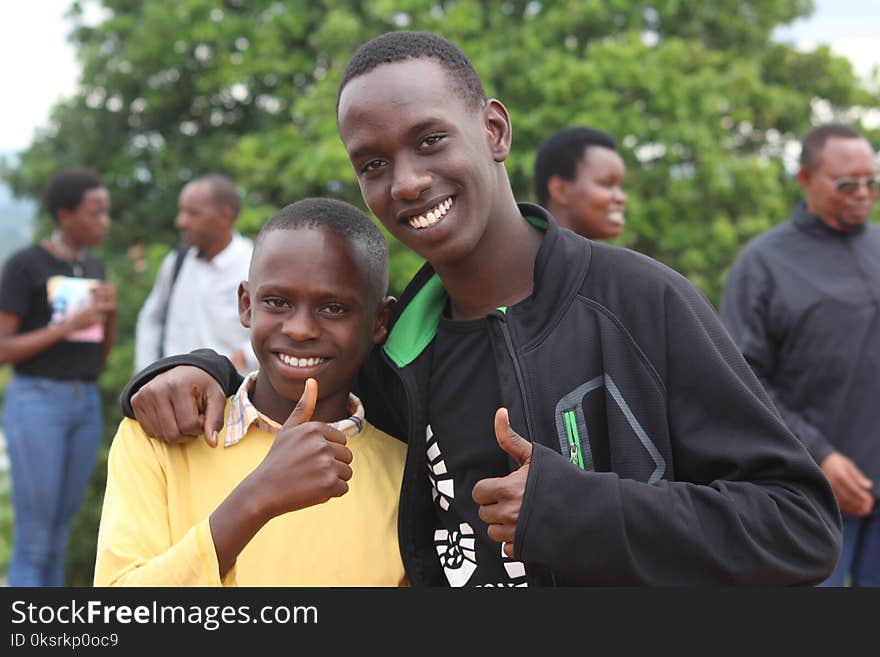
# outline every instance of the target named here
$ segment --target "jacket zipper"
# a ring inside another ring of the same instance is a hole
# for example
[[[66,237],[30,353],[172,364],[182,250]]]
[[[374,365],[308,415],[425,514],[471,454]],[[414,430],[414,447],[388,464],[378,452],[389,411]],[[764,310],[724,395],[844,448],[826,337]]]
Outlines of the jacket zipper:
[[[574,410],[568,410],[563,413],[563,417],[570,451],[570,462],[583,470],[584,465],[579,434],[575,412]]]
[[[535,434],[533,430],[532,421],[521,368],[515,351],[510,333],[506,315],[501,311],[495,311],[489,315],[494,317],[500,322],[501,332],[504,338],[505,344],[513,364],[523,405],[524,413],[528,434],[527,439],[532,443]],[[546,568],[544,574],[549,577],[551,586],[556,587],[558,584],[555,572],[551,568]],[[529,586],[533,585],[530,580]]]
[[[505,344],[514,367],[516,377],[523,405],[524,413],[528,435],[528,440],[532,442],[535,435],[533,430],[530,410],[522,373],[519,362],[516,355],[505,314],[500,311],[495,311],[490,315],[497,318],[500,324],[502,334],[504,338]]]

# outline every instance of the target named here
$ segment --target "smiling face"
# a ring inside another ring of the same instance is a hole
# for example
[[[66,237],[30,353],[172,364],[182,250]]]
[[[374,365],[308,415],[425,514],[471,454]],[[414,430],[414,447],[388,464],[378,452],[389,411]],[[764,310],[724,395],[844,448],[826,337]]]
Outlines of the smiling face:
[[[79,247],[88,247],[100,245],[107,237],[111,222],[109,214],[110,208],[110,196],[108,190],[102,186],[85,191],[79,204],[72,210],[62,209],[58,211],[58,223],[66,238]]]
[[[252,400],[258,409],[281,423],[285,421],[301,396],[307,377],[318,381],[318,403],[313,420],[335,421],[345,416],[352,380],[371,347],[383,340],[390,305],[380,300],[363,255],[347,239],[326,230],[301,228],[292,230],[278,229],[265,234],[254,252],[248,281],[239,288],[239,311],[242,324],[251,329],[251,341],[261,368]]]
[[[562,225],[590,239],[608,239],[619,235],[625,223],[626,196],[622,188],[625,172],[625,166],[620,156],[613,150],[597,146],[587,147],[576,167],[574,178],[570,181],[554,175],[548,183],[550,199],[548,203],[549,208]]]
[[[382,65],[348,82],[340,94],[338,120],[340,134],[352,163],[366,204],[393,236],[437,267],[474,254],[498,207],[501,172],[510,147],[510,125],[505,108],[497,101],[488,101],[482,109],[470,109],[450,83],[445,69],[434,59],[413,59]]]
[[[824,223],[833,229],[846,232],[861,227],[868,219],[877,197],[877,189],[871,190],[862,181],[852,193],[847,194],[835,188],[835,182],[848,177],[860,178],[864,181],[877,175],[874,152],[865,139],[833,137],[827,139],[813,168],[802,167],[798,174],[798,180],[803,190],[809,211],[820,217]]]

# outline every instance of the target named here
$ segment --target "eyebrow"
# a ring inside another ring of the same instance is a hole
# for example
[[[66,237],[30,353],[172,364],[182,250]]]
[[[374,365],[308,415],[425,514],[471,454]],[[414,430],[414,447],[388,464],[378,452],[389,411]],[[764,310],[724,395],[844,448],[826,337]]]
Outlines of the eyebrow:
[[[280,296],[290,297],[298,295],[302,290],[291,286],[282,282],[271,282],[265,283],[261,283],[257,285],[253,295],[258,297],[279,295]],[[306,290],[306,294],[310,297],[323,300],[332,299],[352,303],[359,301],[359,295],[350,291],[344,292],[339,290],[323,289]]]

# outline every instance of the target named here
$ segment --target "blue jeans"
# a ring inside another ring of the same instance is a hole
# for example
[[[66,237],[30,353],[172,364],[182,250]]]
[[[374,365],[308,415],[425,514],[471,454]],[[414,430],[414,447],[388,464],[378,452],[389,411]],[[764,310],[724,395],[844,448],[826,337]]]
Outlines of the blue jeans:
[[[15,515],[13,549],[8,577],[9,586],[63,586],[66,550],[73,518],[80,505],[94,468],[102,434],[100,393],[96,383],[87,381],[67,381],[15,375],[5,392],[4,425],[11,470],[13,511]]]
[[[880,512],[880,501],[876,501],[872,513],[866,517],[859,517],[843,514],[843,542],[841,555],[833,574],[819,586],[827,587],[843,587],[848,575],[849,585],[855,587],[880,587]]]

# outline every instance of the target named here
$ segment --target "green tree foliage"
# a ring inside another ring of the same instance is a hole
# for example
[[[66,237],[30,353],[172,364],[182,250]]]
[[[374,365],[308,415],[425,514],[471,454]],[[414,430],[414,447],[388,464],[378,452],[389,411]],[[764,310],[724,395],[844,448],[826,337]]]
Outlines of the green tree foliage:
[[[839,115],[855,106],[877,106],[878,97],[859,85],[849,62],[821,47],[805,54],[771,40],[772,30],[812,11],[812,0],[505,0],[324,0],[309,2],[270,0],[103,0],[105,17],[96,27],[81,24],[82,2],[72,3],[73,36],[83,68],[80,93],[56,107],[49,126],[4,174],[17,194],[37,198],[47,177],[60,165],[87,163],[103,172],[113,195],[114,227],[103,253],[120,288],[120,340],[101,383],[107,395],[107,442],[119,418],[114,399],[131,372],[133,323],[161,259],[175,239],[173,221],[180,186],[195,175],[218,170],[230,174],[247,193],[239,228],[250,235],[280,206],[306,196],[331,195],[365,207],[335,126],[335,92],[344,66],[357,44],[393,28],[437,31],[458,43],[471,56],[490,93],[507,104],[514,125],[514,147],[508,166],[517,198],[530,201],[534,149],[551,131],[568,124],[591,124],[617,135],[628,167],[629,225],[618,243],[645,252],[687,275],[716,303],[727,267],[746,240],[784,218],[796,193],[785,158],[787,147],[812,125],[817,105]],[[77,526],[71,582],[89,583],[103,477],[101,468]],[[418,257],[392,242],[391,288],[398,293],[420,263]]]

